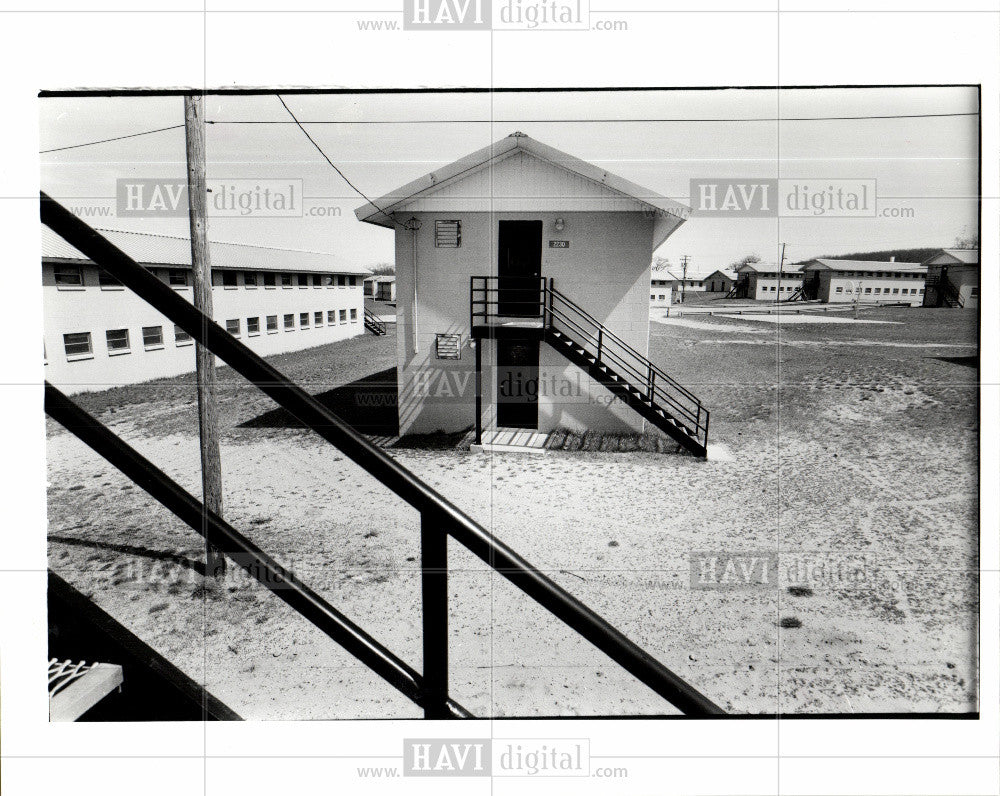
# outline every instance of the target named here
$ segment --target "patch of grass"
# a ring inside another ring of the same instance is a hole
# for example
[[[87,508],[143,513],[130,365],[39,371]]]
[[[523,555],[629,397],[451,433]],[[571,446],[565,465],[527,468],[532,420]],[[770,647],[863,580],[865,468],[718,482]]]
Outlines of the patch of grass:
[[[802,626],[802,621],[796,617],[787,616],[789,617],[782,617],[779,622],[779,626],[786,629],[801,628]]]
[[[804,597],[813,596],[814,592],[811,588],[802,586],[790,586],[787,590],[790,595],[798,597]]]

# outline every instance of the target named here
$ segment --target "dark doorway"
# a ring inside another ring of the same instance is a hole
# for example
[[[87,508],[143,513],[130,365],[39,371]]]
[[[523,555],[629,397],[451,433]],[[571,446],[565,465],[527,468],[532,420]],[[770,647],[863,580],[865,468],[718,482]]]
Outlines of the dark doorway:
[[[542,221],[503,221],[499,221],[498,247],[498,315],[518,317],[536,317],[541,315],[541,291]]]
[[[503,338],[497,340],[497,426],[507,428],[537,429],[538,417],[539,340],[535,339]]]
[[[815,271],[806,276],[803,282],[803,298],[810,300],[815,300],[819,298],[821,283],[821,274],[817,271]]]

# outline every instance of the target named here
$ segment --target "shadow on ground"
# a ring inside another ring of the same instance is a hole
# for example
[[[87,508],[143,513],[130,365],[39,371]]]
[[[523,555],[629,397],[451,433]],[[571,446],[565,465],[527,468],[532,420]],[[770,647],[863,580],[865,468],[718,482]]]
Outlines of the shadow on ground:
[[[196,560],[181,553],[153,549],[143,546],[120,544],[56,535],[48,535],[48,541],[52,542],[114,552],[161,561],[170,562],[189,569],[201,575],[205,575],[206,571],[204,562]]]
[[[314,396],[317,400],[358,431],[365,434],[394,436],[398,435],[397,390],[397,368],[389,368]],[[241,424],[239,428],[304,428],[303,424],[282,407],[264,413]]]
[[[978,369],[979,358],[975,355],[970,356],[948,357],[947,356],[931,357],[934,359],[956,365],[968,367],[975,369]]]

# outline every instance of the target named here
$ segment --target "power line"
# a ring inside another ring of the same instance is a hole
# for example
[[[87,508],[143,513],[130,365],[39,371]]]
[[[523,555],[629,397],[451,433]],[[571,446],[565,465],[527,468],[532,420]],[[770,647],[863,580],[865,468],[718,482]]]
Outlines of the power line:
[[[177,125],[150,130],[126,135],[61,147],[43,150],[38,153],[43,154],[74,149],[138,137],[170,130],[184,128],[184,124]]]
[[[966,112],[844,116],[804,117],[780,117],[648,118],[595,119],[587,118],[553,119],[419,119],[397,120],[306,120],[302,124],[384,125],[399,124],[499,124],[533,123],[544,124],[569,123],[723,123],[821,121],[876,120],[964,117],[981,115],[977,112]],[[272,120],[209,120],[208,124],[282,125],[293,122]]]
[[[349,180],[347,176],[338,168],[303,126],[279,94],[275,94],[296,125],[326,161],[354,191],[380,212],[387,218],[395,223],[395,219],[380,207],[371,199]]]
[[[385,125],[398,124],[505,124],[528,123],[546,124],[569,123],[724,123],[818,121],[874,120],[960,117],[979,116],[979,112],[968,112],[892,115],[809,117],[758,117],[736,118],[673,118],[651,119],[636,118],[614,119],[513,119],[509,120],[445,119],[375,120],[308,120],[300,123],[281,98],[277,96],[293,119],[289,122],[272,120],[208,120],[206,124],[274,125],[296,124],[330,164],[355,191],[364,196],[329,159],[304,128],[303,124]],[[81,148],[163,132],[184,127],[184,125],[175,125],[135,133],[38,151],[44,154]]]

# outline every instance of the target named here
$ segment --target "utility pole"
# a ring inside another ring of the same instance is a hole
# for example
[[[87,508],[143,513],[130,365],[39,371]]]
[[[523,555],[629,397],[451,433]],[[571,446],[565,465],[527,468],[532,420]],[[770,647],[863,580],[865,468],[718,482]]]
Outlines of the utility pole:
[[[781,282],[783,266],[785,261],[785,249],[786,243],[782,243],[781,255],[779,263],[777,285],[777,295],[779,304],[781,300]]]
[[[686,295],[686,288],[687,268],[690,257],[686,254],[681,256],[682,270],[682,279],[680,303],[684,303]]]
[[[211,319],[213,315],[211,267],[207,235],[207,200],[204,102],[202,94],[185,94],[184,99],[187,170],[194,306]],[[223,516],[221,465],[219,442],[215,356],[196,338],[196,378],[198,405],[202,480],[204,507],[219,516]],[[213,577],[222,577],[226,570],[226,561],[220,550],[206,542],[206,575],[210,582]]]

